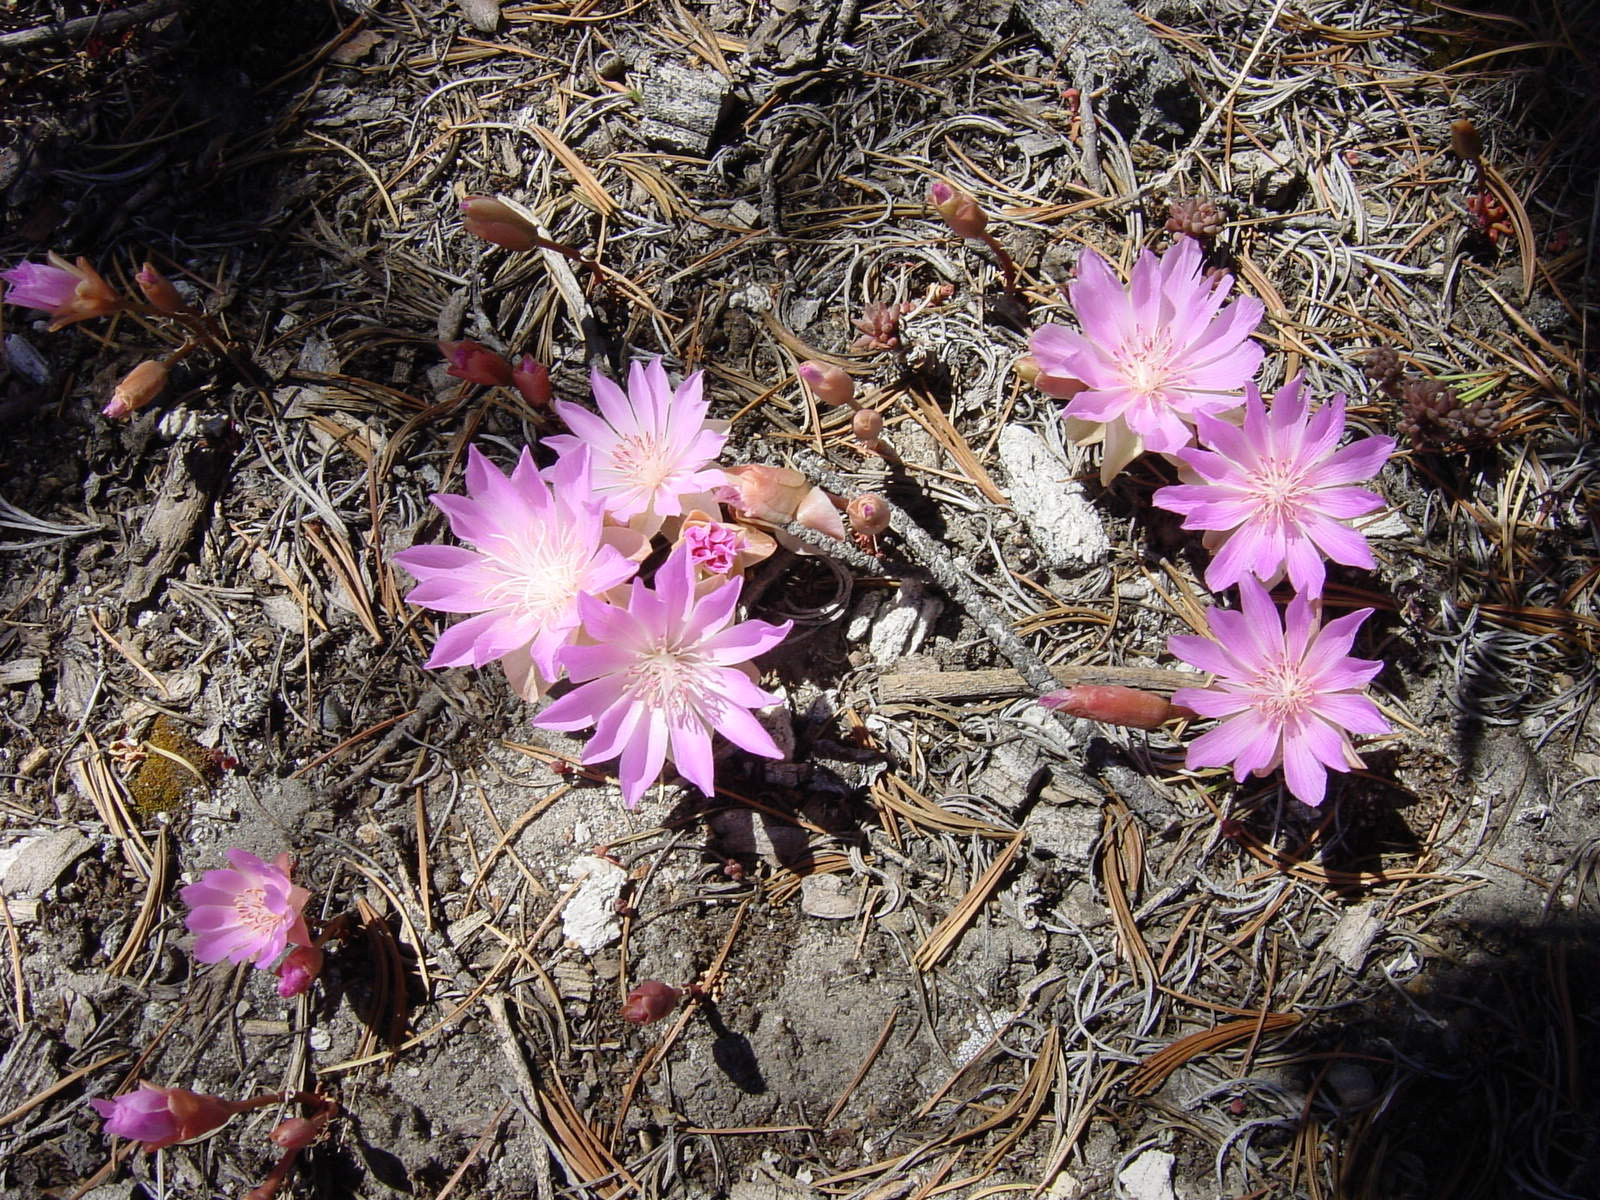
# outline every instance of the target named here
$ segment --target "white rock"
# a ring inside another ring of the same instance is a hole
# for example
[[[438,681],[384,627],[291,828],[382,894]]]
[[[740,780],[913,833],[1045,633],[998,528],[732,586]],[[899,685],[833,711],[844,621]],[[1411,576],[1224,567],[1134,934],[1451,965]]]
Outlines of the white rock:
[[[1022,425],[1010,424],[1002,430],[998,444],[999,458],[1010,482],[1010,498],[1049,566],[1060,568],[1095,563],[1109,556],[1110,542],[1102,520],[1085,495],[1082,485],[1073,480],[1068,466],[1050,451],[1043,439]]]
[[[1172,1154],[1159,1150],[1151,1149],[1144,1152],[1118,1174],[1118,1182],[1130,1200],[1176,1200],[1171,1180],[1175,1160]]]
[[[586,954],[592,954],[621,937],[621,927],[616,908],[627,878],[626,870],[599,857],[584,855],[575,860],[568,869],[569,877],[582,882],[562,912],[563,935]]]
[[[856,605],[846,629],[847,640],[855,641],[866,640],[869,652],[874,662],[887,665],[899,662],[920,649],[943,610],[943,601],[927,593],[920,583],[907,579],[894,593],[874,592],[865,594]]]
[[[1369,518],[1355,523],[1357,528],[1369,538],[1399,538],[1413,536],[1410,527],[1398,510],[1390,508],[1381,510]]]
[[[1385,927],[1384,921],[1377,915],[1375,902],[1368,902],[1351,906],[1342,915],[1324,944],[1325,952],[1336,958],[1351,972],[1360,972],[1373,943]]]
[[[858,891],[851,888],[846,880],[838,875],[808,875],[801,881],[801,910],[806,915],[822,919],[836,920],[853,918],[858,914],[860,897]]]

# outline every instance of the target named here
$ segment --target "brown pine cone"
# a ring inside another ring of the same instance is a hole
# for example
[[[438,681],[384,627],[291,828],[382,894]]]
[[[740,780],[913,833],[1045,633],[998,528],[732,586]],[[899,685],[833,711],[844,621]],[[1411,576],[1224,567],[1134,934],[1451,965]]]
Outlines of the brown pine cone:
[[[1210,239],[1220,233],[1224,225],[1223,215],[1211,200],[1199,197],[1176,199],[1169,204],[1169,215],[1164,228],[1169,232],[1186,235],[1199,239]]]

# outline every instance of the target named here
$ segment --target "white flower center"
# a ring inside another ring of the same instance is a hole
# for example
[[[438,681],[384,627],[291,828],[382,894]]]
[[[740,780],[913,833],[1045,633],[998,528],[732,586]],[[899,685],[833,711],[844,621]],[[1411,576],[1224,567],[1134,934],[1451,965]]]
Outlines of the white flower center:
[[[1130,389],[1144,396],[1149,396],[1159,392],[1166,386],[1172,375],[1172,348],[1170,338],[1165,330],[1140,331],[1122,345],[1120,354],[1126,383]]]
[[[635,699],[674,718],[690,713],[699,713],[702,690],[699,655],[692,651],[683,652],[670,645],[658,647],[629,668],[627,675],[631,685],[630,690]]]
[[[1314,692],[1295,663],[1280,661],[1253,680],[1253,695],[1259,710],[1275,723],[1290,721],[1308,711]]]
[[[581,586],[585,561],[584,547],[560,535],[513,540],[503,553],[492,549],[485,550],[503,576],[489,591],[494,607],[513,607],[531,614],[555,615],[565,611],[572,605]]]
[[[670,448],[655,438],[644,433],[622,437],[611,452],[612,468],[616,474],[647,491],[654,491],[661,487],[676,470],[677,462]]]
[[[266,904],[264,890],[257,887],[244,890],[234,897],[233,908],[239,923],[259,935],[273,933],[283,922],[283,918],[269,910]]]
[[[1299,510],[1303,505],[1308,491],[1302,471],[1292,463],[1285,463],[1275,459],[1266,459],[1252,475],[1250,493],[1272,519],[1291,523],[1297,520]]]

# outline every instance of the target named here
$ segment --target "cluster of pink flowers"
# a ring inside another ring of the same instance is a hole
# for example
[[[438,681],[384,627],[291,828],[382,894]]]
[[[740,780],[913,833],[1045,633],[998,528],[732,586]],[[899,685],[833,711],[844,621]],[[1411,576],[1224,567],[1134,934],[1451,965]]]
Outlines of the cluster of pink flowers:
[[[1217,677],[1212,687],[1177,691],[1172,703],[1224,722],[1188,746],[1189,768],[1232,764],[1236,780],[1282,767],[1290,793],[1313,807],[1324,801],[1327,770],[1346,771],[1360,763],[1348,735],[1384,733],[1390,728],[1364,689],[1384,664],[1348,655],[1368,608],[1320,625],[1326,560],[1369,570],[1375,565],[1367,540],[1351,522],[1383,506],[1380,495],[1355,485],[1376,475],[1395,449],[1391,437],[1368,437],[1343,446],[1345,398],[1339,394],[1313,412],[1301,376],[1277,392],[1269,409],[1253,381],[1264,353],[1251,338],[1265,311],[1258,300],[1245,296],[1224,307],[1233,278],[1203,275],[1200,243],[1185,236],[1159,258],[1143,253],[1125,288],[1100,256],[1085,250],[1069,297],[1080,328],[1047,325],[1035,332],[1030,346],[1036,385],[1067,402],[1063,415],[1079,444],[1101,443],[1103,485],[1146,449],[1165,455],[1178,466],[1181,483],[1156,490],[1154,504],[1184,516],[1184,529],[1200,530],[1213,557],[1204,577],[1212,590],[1239,589],[1240,610],[1213,609],[1208,617],[1212,637],[1171,637],[1168,649],[1179,659]],[[1267,591],[1286,577],[1296,593],[1281,615]]]
[[[534,718],[540,727],[569,731],[594,727],[583,756],[585,764],[616,759],[625,802],[633,808],[671,760],[680,774],[707,795],[713,794],[713,733],[754,754],[777,759],[782,753],[752,713],[779,700],[756,685],[751,660],[782,642],[792,625],[735,619],[744,567],[761,545],[770,554],[772,540],[752,526],[724,518],[719,496],[729,495],[730,475],[713,464],[727,440],[723,428],[709,418],[700,372],[673,388],[660,360],[632,364],[626,391],[596,371],[591,382],[599,414],[568,402],[553,405],[571,433],[544,439],[558,459],[541,470],[527,448],[509,476],[474,448],[469,453],[465,495],[432,496],[463,545],[419,545],[395,554],[394,561],[420,580],[406,600],[438,611],[471,615],[442,633],[427,666],[482,666],[499,659],[522,696],[535,701],[564,676],[577,685]],[[648,586],[637,574],[658,534],[675,546]]]

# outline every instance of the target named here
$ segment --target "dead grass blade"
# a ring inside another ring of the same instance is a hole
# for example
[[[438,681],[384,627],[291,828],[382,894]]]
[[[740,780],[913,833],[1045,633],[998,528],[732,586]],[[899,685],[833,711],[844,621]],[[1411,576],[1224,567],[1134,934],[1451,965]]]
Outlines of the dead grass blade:
[[[1531,296],[1535,285],[1537,249],[1533,228],[1525,208],[1515,191],[1501,173],[1487,162],[1481,162],[1484,181],[1500,201],[1511,219],[1519,247],[1523,288],[1522,299],[1526,302]]]
[[[565,1167],[574,1183],[591,1188],[605,1198],[617,1194],[619,1180],[626,1184],[630,1191],[638,1188],[638,1183],[614,1157],[602,1139],[578,1111],[556,1075],[550,1071],[551,1085],[536,1088],[540,1112],[552,1135],[554,1146],[563,1156]]]
[[[550,130],[536,124],[529,127],[530,131],[566,168],[591,207],[606,216],[612,216],[620,211],[620,206],[578,155]]]
[[[158,922],[161,903],[167,889],[169,865],[168,828],[162,825],[153,857],[153,869],[147,881],[146,892],[128,935],[108,969],[112,975],[129,975],[150,933]]]
[[[1014,838],[1016,831],[987,823],[945,809],[915,789],[899,775],[891,772],[883,775],[870,789],[870,794],[881,810],[889,811],[914,825],[931,831],[973,835],[996,839]]]
[[[1174,1071],[1193,1058],[1218,1052],[1240,1042],[1294,1026],[1303,1019],[1298,1013],[1265,1013],[1258,1016],[1238,1019],[1183,1037],[1145,1058],[1128,1077],[1127,1090],[1132,1095],[1148,1095],[1157,1089]]]
[[[349,548],[338,538],[329,536],[320,521],[307,520],[302,523],[301,529],[307,539],[323,558],[333,574],[346,589],[357,617],[371,636],[375,645],[383,644],[384,638],[374,615],[371,596],[358,565]]]
[[[976,916],[1016,857],[1027,835],[1025,831],[1019,830],[953,909],[930,933],[915,955],[913,961],[918,970],[925,973],[938,963],[953,947],[966,927]]]
[[[1111,800],[1105,805],[1103,834],[1101,840],[1101,871],[1108,902],[1121,946],[1135,975],[1143,985],[1153,982],[1157,976],[1154,961],[1133,917],[1132,902],[1143,874],[1143,843],[1138,824],[1121,800]]]
[[[128,1050],[119,1050],[71,1072],[4,1114],[0,1114],[0,1128],[7,1126],[46,1102],[55,1095],[76,1083],[83,1078],[106,1066],[127,1056]]]

